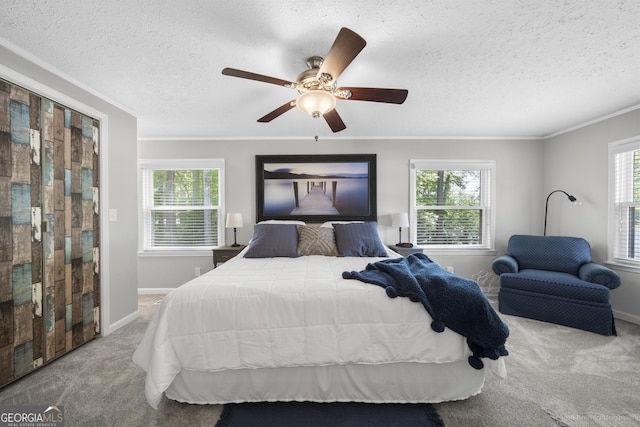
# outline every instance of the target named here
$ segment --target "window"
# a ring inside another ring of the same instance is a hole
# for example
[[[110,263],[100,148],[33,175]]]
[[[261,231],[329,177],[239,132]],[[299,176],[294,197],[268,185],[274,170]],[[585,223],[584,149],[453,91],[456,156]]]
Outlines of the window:
[[[640,138],[633,138],[610,144],[609,155],[609,194],[613,196],[610,205],[610,246],[610,258],[617,262],[632,264],[640,267]]]
[[[140,210],[141,220],[140,247],[143,252],[158,251],[164,252],[204,250],[223,244],[224,228],[223,219],[224,159],[183,160],[139,160],[138,165],[139,174]]]
[[[492,211],[495,162],[491,161],[423,160],[411,160],[411,219],[412,239],[420,246],[427,246],[434,249],[494,249],[493,215]]]

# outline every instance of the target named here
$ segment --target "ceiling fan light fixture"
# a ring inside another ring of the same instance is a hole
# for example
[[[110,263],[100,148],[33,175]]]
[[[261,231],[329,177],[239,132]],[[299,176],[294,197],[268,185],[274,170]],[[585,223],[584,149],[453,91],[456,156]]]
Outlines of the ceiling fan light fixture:
[[[296,106],[302,111],[314,117],[319,117],[334,109],[336,105],[336,98],[329,92],[322,90],[311,90],[301,94],[297,99]]]

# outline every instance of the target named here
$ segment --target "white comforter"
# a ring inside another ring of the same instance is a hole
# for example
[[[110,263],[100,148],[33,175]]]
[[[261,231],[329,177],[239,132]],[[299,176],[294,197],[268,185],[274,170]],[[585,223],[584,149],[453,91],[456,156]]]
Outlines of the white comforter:
[[[358,281],[342,279],[342,271],[363,270],[367,263],[380,260],[373,258],[307,256],[294,258],[246,259],[240,255],[214,270],[187,283],[168,294],[157,311],[134,355],[134,361],[147,372],[145,391],[150,406],[157,407],[163,393],[181,370],[212,371],[246,368],[261,368],[342,364],[380,364],[398,362],[443,363],[466,359],[470,354],[465,338],[447,329],[442,333],[435,333],[430,329],[431,318],[422,305],[411,302],[408,298],[389,298],[383,288]]]

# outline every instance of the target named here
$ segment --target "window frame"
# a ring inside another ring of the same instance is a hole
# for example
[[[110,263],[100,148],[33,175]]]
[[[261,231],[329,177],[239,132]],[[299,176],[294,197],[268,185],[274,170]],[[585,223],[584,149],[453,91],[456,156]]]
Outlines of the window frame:
[[[430,254],[480,254],[495,254],[495,190],[496,182],[495,176],[496,160],[468,160],[446,159],[410,159],[410,215],[411,241],[416,243],[421,247],[428,248]],[[487,237],[481,245],[464,245],[460,244],[452,245],[429,245],[419,244],[417,240],[417,213],[419,209],[416,205],[416,170],[479,170],[489,172],[481,173],[480,181],[481,189],[481,200],[482,220],[481,229],[482,235]]]
[[[139,159],[137,167],[138,177],[138,255],[143,256],[210,256],[212,247],[225,245],[225,183],[225,159]],[[143,188],[144,170],[212,170],[219,169],[218,184],[219,201],[218,205],[218,221],[217,225],[218,239],[217,245],[213,246],[181,247],[176,246],[165,248],[159,247],[145,248],[145,204]]]
[[[608,258],[607,263],[636,272],[640,271],[640,260],[636,260],[625,257],[620,257],[617,252],[620,236],[618,229],[618,210],[632,206],[640,208],[640,202],[617,202],[617,189],[619,172],[616,165],[616,155],[623,153],[631,153],[635,151],[640,151],[640,135],[633,137],[609,143],[608,148],[608,247],[607,254]],[[633,171],[629,169],[631,176],[625,175],[622,179],[633,182]]]

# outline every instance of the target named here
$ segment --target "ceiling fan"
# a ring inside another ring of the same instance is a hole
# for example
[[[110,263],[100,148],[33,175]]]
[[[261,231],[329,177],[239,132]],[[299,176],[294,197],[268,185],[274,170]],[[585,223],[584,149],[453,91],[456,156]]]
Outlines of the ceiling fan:
[[[344,130],[346,126],[335,109],[336,100],[354,100],[402,104],[408,95],[408,91],[403,89],[368,88],[364,87],[337,87],[337,79],[346,68],[366,45],[366,41],[356,33],[349,29],[342,27],[333,44],[325,58],[318,56],[313,56],[307,59],[308,69],[299,74],[295,82],[288,81],[268,76],[231,68],[224,68],[221,74],[269,83],[297,90],[298,97],[284,104],[257,120],[264,123],[269,122],[296,106],[302,111],[307,113],[316,118],[323,117],[333,132],[338,132]]]

